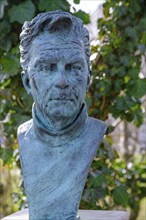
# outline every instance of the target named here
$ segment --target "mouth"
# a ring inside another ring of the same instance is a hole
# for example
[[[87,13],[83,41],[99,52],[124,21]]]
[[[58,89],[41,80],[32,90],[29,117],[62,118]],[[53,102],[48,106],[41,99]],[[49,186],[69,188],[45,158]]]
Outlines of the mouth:
[[[51,101],[63,101],[61,102],[66,101],[74,102],[74,100],[73,99],[65,98],[52,98],[48,100]]]
[[[57,93],[56,91],[56,95],[54,91],[51,95],[50,93],[49,101],[51,102],[55,101],[53,102],[59,102],[63,103],[67,102],[65,103],[72,102],[75,104],[76,102],[76,98],[73,93],[71,96],[71,92],[66,92],[68,93],[63,92]]]

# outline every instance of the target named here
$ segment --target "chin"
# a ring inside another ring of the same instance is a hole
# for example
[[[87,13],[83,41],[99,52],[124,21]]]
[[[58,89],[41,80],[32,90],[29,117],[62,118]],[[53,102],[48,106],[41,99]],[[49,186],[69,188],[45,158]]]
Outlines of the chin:
[[[58,119],[58,120],[62,118],[62,119],[65,118],[63,119],[67,118],[71,118],[74,117],[77,113],[77,109],[75,107],[71,106],[57,106],[59,107],[51,108],[47,109],[47,114],[51,119],[51,117],[54,118]]]

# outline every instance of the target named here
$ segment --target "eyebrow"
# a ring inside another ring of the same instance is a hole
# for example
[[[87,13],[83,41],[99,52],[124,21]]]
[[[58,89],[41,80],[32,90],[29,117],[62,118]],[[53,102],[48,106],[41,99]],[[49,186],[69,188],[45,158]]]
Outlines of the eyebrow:
[[[40,58],[35,60],[34,65],[38,64],[39,63],[40,64],[49,63],[52,62],[50,63],[55,62],[59,61],[58,60],[53,58],[54,57],[50,57],[46,58],[47,57],[43,58]]]
[[[55,63],[58,62],[58,59],[51,57],[48,56],[48,57],[43,58],[41,57],[35,60],[34,62],[34,66],[37,67],[38,65],[42,65],[51,63]]]
[[[58,61],[60,59],[54,56],[48,56],[44,58],[39,58],[35,60],[34,65],[35,66],[37,66],[37,64],[42,64],[57,63]],[[82,63],[86,61],[83,59],[84,58],[75,54],[72,55],[72,56],[68,58],[68,61],[70,61],[66,63],[75,63],[82,62]]]
[[[46,45],[44,44],[49,45],[51,46],[47,49],[52,50],[53,50],[57,48],[58,49],[67,49],[70,47],[64,47],[67,45],[71,47],[74,45],[80,48],[83,48],[83,46],[81,42],[77,40],[72,40],[69,42],[66,43],[68,44],[64,43],[61,44],[53,43],[50,45],[50,42],[44,42],[41,44],[39,45]]]
[[[82,57],[78,56],[75,56],[71,57],[69,64],[70,63],[83,62],[85,61]]]

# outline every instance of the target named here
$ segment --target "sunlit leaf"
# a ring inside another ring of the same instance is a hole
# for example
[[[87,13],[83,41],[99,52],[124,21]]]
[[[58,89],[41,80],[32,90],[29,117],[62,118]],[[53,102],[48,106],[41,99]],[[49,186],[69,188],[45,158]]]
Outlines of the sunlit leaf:
[[[145,95],[146,91],[146,79],[139,79],[135,80],[135,81],[132,87],[131,86],[130,94],[134,96],[134,97],[139,99],[140,98]]]
[[[74,15],[79,18],[85,23],[83,24],[88,24],[90,22],[90,18],[89,14],[88,14],[81,10],[80,10],[76,12],[75,11]]]
[[[80,2],[80,0],[74,0],[75,5],[76,4],[79,4]]]

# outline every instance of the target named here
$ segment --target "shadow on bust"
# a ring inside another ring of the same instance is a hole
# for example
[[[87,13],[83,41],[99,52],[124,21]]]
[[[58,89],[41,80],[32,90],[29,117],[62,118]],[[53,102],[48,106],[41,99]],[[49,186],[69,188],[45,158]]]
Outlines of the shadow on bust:
[[[78,212],[79,204],[85,183],[89,168],[96,154],[97,149],[107,129],[107,125],[103,122],[97,119],[88,116],[85,102],[85,98],[90,82],[90,48],[88,31],[83,25],[81,20],[73,16],[69,13],[61,11],[54,11],[40,14],[31,21],[24,23],[20,37],[20,47],[23,84],[29,94],[32,95],[34,102],[32,109],[32,119],[21,125],[18,129],[18,139],[20,152],[20,156],[25,189],[29,205],[29,219],[34,220],[38,219],[45,220],[75,220]]]

